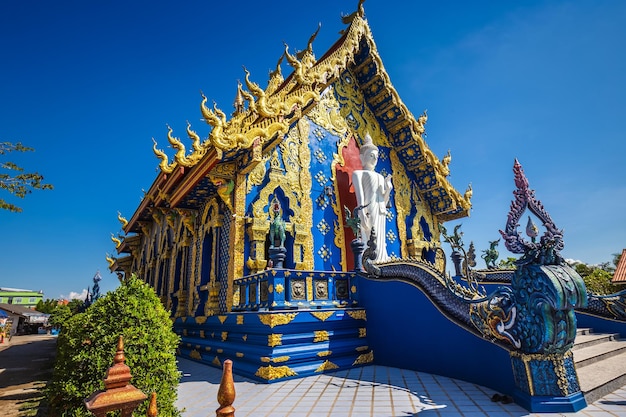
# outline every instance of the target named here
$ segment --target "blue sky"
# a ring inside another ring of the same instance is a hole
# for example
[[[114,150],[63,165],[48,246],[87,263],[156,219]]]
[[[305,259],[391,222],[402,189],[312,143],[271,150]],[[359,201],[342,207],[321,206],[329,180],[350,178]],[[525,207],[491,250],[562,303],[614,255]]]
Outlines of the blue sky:
[[[152,137],[165,149],[168,123],[181,138],[188,119],[194,129],[206,137],[210,128],[200,120],[200,89],[223,110],[231,112],[238,79],[243,79],[242,64],[250,70],[252,80],[264,86],[286,43],[291,49],[303,49],[320,21],[323,25],[313,47],[319,58],[339,36],[342,15],[355,11],[357,1],[262,2],[154,1],[77,1],[33,2],[11,0],[0,2],[0,141],[23,142],[37,151],[12,158],[28,170],[41,172],[56,189],[32,194],[15,202],[25,210],[21,213],[0,212],[3,237],[0,242],[0,286],[43,290],[46,298],[68,297],[85,289],[99,270],[103,292],[117,287],[117,276],[108,273],[105,254],[115,252],[110,236],[119,232],[118,210],[129,219],[157,174],[158,161],[152,152]],[[462,192],[470,182],[474,190],[472,216],[447,226],[463,223],[464,242],[474,241],[479,254],[504,228],[514,187],[512,169],[516,157],[523,166],[531,186],[566,238],[563,256],[591,263],[608,261],[626,246],[626,186],[624,116],[626,112],[626,2],[619,0],[531,1],[439,1],[367,0],[364,8],[388,76],[409,109],[416,115],[428,108],[427,143],[440,158],[450,149],[452,157],[450,182]],[[283,64],[284,75],[291,69]]]

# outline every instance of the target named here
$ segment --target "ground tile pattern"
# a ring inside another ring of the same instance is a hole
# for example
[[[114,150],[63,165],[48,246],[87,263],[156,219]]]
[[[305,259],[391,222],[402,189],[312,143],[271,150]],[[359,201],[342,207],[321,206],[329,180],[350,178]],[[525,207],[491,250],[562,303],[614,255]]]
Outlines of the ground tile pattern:
[[[236,417],[398,417],[402,416],[519,417],[557,417],[561,416],[584,417],[626,417],[626,386],[576,413],[558,414],[532,414],[515,404],[505,404],[491,401],[494,391],[478,385],[445,377],[425,373],[382,366],[373,365],[345,371],[323,374],[271,384],[262,384],[234,375],[236,398],[234,404]],[[222,371],[179,357],[179,368],[183,374],[178,390],[179,398],[177,404],[179,408],[184,408],[183,417],[205,417],[213,414],[218,407],[217,394]]]

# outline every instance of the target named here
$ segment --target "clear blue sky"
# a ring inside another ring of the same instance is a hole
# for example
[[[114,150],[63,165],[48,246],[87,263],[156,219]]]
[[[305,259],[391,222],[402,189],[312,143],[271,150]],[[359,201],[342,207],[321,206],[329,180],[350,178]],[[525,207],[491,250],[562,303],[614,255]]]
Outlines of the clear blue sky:
[[[86,289],[98,269],[104,278],[100,285],[104,292],[117,287],[117,277],[108,272],[105,253],[115,253],[110,234],[120,232],[117,211],[129,219],[158,172],[151,137],[166,149],[166,123],[183,138],[187,119],[202,136],[211,130],[200,120],[200,90],[230,114],[238,80],[243,78],[242,64],[251,71],[251,78],[264,87],[287,41],[291,49],[303,49],[320,21],[323,26],[313,48],[319,58],[339,36],[340,16],[356,10],[357,0],[212,2],[206,1],[0,1],[0,141],[22,142],[37,149],[14,159],[28,170],[41,172],[56,189],[34,193],[15,202],[23,207],[24,213],[0,212],[0,286],[43,290],[46,298],[66,297]],[[530,1],[446,1],[366,0],[364,9],[386,69],[405,104],[416,116],[428,108],[427,143],[439,158],[452,150],[451,183],[462,192],[470,182],[474,190],[472,217],[462,220],[465,242],[474,241],[479,254],[504,226],[514,187],[512,171],[514,157],[520,160],[532,187],[558,226],[565,231],[564,257],[595,263],[608,261],[626,246],[626,133],[626,2],[620,0]],[[291,69],[283,64],[284,75]]]

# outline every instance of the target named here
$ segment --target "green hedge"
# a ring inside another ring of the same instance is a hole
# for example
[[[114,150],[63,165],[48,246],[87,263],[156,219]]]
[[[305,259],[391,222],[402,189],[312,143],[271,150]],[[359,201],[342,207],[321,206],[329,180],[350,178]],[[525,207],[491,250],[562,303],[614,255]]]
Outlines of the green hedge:
[[[179,375],[176,363],[175,352],[180,339],[172,330],[172,321],[152,288],[132,276],[117,289],[100,298],[83,313],[75,315],[68,320],[58,338],[57,354],[53,376],[47,390],[49,403],[56,416],[89,416],[83,401],[95,391],[104,389],[103,380],[109,367],[113,365],[113,360],[119,336],[123,336],[126,363],[130,368],[132,376],[131,384],[149,396],[151,392],[156,392],[159,417],[180,416],[180,411],[175,408]],[[136,410],[135,415],[146,416],[147,401]]]

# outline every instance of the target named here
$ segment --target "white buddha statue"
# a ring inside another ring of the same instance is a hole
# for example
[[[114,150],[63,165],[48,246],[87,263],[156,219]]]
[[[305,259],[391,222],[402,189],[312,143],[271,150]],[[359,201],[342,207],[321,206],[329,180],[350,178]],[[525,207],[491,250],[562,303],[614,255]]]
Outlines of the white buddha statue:
[[[387,204],[393,187],[390,174],[386,178],[374,171],[378,160],[378,147],[373,144],[371,136],[367,133],[360,149],[360,158],[364,170],[354,170],[352,177],[358,206],[363,207],[358,212],[360,220],[361,237],[366,244],[369,240],[372,228],[374,228],[376,237],[376,261],[383,261],[388,258],[386,247],[386,220]]]

